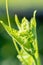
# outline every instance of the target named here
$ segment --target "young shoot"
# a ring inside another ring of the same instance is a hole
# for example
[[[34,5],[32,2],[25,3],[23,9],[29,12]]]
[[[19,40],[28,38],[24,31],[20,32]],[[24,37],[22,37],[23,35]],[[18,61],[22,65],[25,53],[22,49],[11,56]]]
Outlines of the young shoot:
[[[21,62],[23,65],[40,65],[39,57],[38,50],[37,39],[36,26],[36,20],[35,16],[36,14],[36,10],[34,11],[33,16],[30,21],[30,23],[25,17],[23,18],[21,24],[20,22],[17,15],[15,15],[15,21],[17,25],[18,29],[18,30],[15,29],[11,27],[9,14],[8,11],[8,1],[6,0],[6,10],[8,22],[8,25],[7,25],[2,21],[0,19],[0,24],[2,24],[2,25],[6,31],[10,36],[12,39],[16,49],[18,53],[17,58],[18,56],[18,58]],[[20,50],[17,44],[20,44],[18,45],[22,48]]]

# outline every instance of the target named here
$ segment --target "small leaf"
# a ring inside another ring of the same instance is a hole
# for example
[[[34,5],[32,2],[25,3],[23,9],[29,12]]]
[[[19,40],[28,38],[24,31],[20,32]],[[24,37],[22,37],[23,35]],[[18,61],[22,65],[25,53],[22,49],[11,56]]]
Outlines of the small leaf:
[[[15,15],[15,21],[20,31],[21,24],[20,23],[17,15]]]
[[[36,18],[35,17],[36,13],[36,9],[33,14],[33,16],[30,21],[30,23],[31,29],[32,27],[36,28]]]
[[[24,29],[24,31],[29,30],[29,21],[24,17],[22,20],[21,27],[22,32]]]

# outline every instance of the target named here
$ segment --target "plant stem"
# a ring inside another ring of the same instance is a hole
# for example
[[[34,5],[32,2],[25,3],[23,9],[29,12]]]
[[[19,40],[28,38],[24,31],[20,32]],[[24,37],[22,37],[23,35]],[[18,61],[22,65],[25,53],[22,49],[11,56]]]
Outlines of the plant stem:
[[[35,54],[33,54],[29,51],[28,51],[24,48],[27,53],[32,56],[34,60],[36,65],[37,65],[37,61],[34,55]]]
[[[9,15],[8,10],[8,0],[6,0],[6,10],[8,21],[9,27],[11,27]]]
[[[12,38],[13,42],[18,53],[19,55],[19,49],[14,38]]]
[[[17,45],[15,40],[14,39],[13,37],[12,40],[13,38],[13,42],[18,53],[19,55],[20,53],[21,57],[26,64],[27,65],[28,65],[28,64],[22,56],[22,55],[19,51],[19,49]]]

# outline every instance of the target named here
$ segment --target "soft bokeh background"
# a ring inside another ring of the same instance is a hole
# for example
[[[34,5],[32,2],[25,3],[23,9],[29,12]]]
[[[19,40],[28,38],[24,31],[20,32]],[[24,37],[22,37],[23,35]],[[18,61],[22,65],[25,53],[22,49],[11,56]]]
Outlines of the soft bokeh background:
[[[12,27],[15,28],[17,28],[16,23],[15,25],[14,15],[17,14],[19,18],[19,19],[21,23],[21,20],[25,15],[27,19],[30,20],[33,14],[34,10],[37,10],[36,18],[37,24],[37,30],[38,44],[39,52],[42,65],[43,65],[42,61],[43,63],[43,0],[8,0],[9,9],[9,13]],[[0,65],[20,65],[21,64],[17,58],[16,55],[17,57],[17,52],[11,38],[10,37],[7,33],[2,26],[1,24],[0,27]],[[0,20],[2,20],[7,24],[8,24],[7,20],[6,11],[6,0],[0,0]]]

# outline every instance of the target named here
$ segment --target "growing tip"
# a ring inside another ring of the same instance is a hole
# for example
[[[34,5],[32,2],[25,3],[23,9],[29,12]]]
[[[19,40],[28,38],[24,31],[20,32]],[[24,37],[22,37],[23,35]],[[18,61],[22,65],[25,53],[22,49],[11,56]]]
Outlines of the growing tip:
[[[35,17],[37,10],[35,10],[33,14],[33,17]]]
[[[15,14],[15,19],[17,16],[17,14]]]

